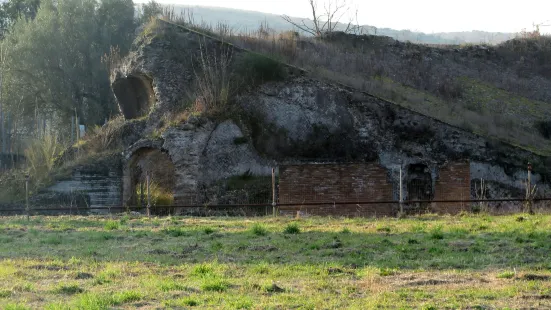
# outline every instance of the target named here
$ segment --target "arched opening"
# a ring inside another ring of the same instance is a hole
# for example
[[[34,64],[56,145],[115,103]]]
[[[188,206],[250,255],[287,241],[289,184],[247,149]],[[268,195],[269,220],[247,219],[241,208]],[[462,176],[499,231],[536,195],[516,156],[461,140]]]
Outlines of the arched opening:
[[[166,214],[170,212],[172,208],[158,208],[158,206],[169,206],[173,205],[174,199],[175,175],[175,168],[169,156],[165,153],[158,149],[150,148],[143,148],[133,154],[126,168],[128,186],[125,187],[128,191],[125,196],[127,205],[142,207],[147,206],[147,177],[149,174],[149,189],[151,204],[153,208],[151,210],[152,214]]]
[[[433,199],[433,187],[432,176],[430,170],[426,165],[422,164],[413,164],[408,166],[407,188],[408,196],[408,200],[424,200],[424,201]]]
[[[113,84],[113,90],[119,104],[119,108],[126,119],[135,119],[146,115],[153,104],[155,99],[152,83],[150,79],[142,75],[134,76],[135,75],[124,78],[117,79]]]

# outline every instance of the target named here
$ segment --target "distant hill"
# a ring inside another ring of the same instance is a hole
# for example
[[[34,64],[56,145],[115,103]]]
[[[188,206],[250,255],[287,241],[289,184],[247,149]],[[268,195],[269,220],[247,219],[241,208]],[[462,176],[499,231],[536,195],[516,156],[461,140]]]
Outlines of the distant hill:
[[[173,5],[176,13],[187,12],[192,12],[196,22],[203,22],[214,25],[220,22],[224,22],[238,32],[256,31],[261,23],[267,23],[269,27],[279,32],[282,31],[293,30],[293,26],[283,20],[280,15],[270,14],[266,13],[225,8],[198,6],[191,6]],[[373,26],[364,25],[364,33],[375,35],[388,36],[401,41],[409,41],[414,43],[437,44],[466,44],[470,43],[475,44],[481,43],[492,44],[497,44],[506,41],[515,37],[515,33],[500,33],[480,31],[460,32],[449,32],[433,33],[429,34],[407,30],[398,30],[386,28],[377,28]],[[294,18],[299,22],[303,18]]]

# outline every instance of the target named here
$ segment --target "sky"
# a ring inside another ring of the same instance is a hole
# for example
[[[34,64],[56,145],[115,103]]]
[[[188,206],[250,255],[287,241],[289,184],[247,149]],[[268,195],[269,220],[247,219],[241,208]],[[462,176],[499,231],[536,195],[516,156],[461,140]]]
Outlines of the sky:
[[[480,30],[494,32],[518,32],[524,29],[533,30],[533,23],[542,23],[551,24],[551,0],[526,0],[522,1],[500,0],[375,0],[345,0],[351,3],[353,7],[358,9],[358,17],[360,24],[366,24],[382,28],[405,29],[427,33]],[[276,14],[285,14],[297,17],[310,17],[309,0],[157,0],[155,1],[166,4],[196,5],[232,8]],[[541,27],[542,32],[551,33],[551,27]],[[316,0],[321,4],[328,0]],[[134,2],[145,2],[145,0],[138,0]]]

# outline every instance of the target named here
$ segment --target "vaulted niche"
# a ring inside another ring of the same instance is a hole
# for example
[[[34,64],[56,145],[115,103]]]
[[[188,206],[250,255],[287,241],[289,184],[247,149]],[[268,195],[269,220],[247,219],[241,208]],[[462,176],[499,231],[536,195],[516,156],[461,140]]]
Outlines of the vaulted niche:
[[[126,119],[135,119],[144,116],[148,113],[150,108],[155,103],[155,97],[151,80],[145,76],[141,75],[132,75],[125,78],[118,78],[113,84],[113,90],[119,104],[120,109]]]
[[[430,170],[426,165],[422,164],[413,164],[408,167],[407,188],[408,196],[408,200],[422,200],[424,201],[433,199],[433,187],[432,176]]]
[[[162,208],[164,209],[154,208],[157,206],[168,206],[173,204],[174,198],[175,176],[175,168],[168,154],[158,149],[148,148],[143,148],[134,153],[127,165],[128,180],[131,184],[126,188],[130,191],[125,196],[130,198],[127,204],[144,208],[147,204],[147,175],[149,175],[149,182],[150,188],[149,192],[150,196],[153,214],[167,214],[171,208]]]

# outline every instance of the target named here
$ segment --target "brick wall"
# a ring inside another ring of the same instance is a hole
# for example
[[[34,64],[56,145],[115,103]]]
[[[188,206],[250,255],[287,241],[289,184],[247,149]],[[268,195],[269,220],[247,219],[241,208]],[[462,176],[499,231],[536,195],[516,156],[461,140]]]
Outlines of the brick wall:
[[[457,162],[449,163],[445,166],[440,168],[439,171],[438,178],[435,183],[434,200],[467,200],[471,198],[470,195],[470,165],[468,161]],[[443,214],[456,214],[463,210],[469,211],[471,205],[459,203],[432,203],[431,206],[432,211]]]
[[[396,214],[397,206],[392,204],[380,204],[360,205],[356,204],[329,206],[325,205],[307,206],[299,205],[304,202],[325,202],[384,201],[392,201],[392,185],[387,178],[387,170],[377,164],[372,163],[362,164],[325,164],[293,165],[280,167],[279,192],[279,203],[296,203],[296,206],[288,207],[280,207],[280,213],[285,214],[296,214],[297,212],[320,215],[357,216],[392,216]]]

